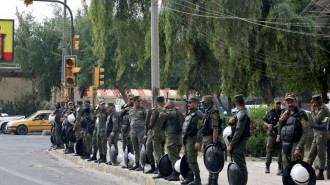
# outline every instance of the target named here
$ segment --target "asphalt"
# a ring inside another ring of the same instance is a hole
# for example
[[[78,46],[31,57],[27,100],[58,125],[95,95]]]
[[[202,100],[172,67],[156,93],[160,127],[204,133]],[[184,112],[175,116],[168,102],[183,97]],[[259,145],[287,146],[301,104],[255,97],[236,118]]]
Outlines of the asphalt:
[[[63,154],[63,150],[55,150],[47,151],[50,145],[49,136],[42,136],[35,132],[33,135],[22,136],[12,135],[6,135],[0,134],[0,185],[20,185],[45,184],[49,185],[56,184],[74,185],[95,184],[139,184],[152,185],[181,184],[178,182],[169,182],[162,179],[153,180],[151,174],[144,174],[141,172],[130,171],[126,169],[122,169],[121,165],[117,166],[112,166],[90,162],[83,160],[76,156]],[[282,180],[281,176],[276,176],[277,166],[276,160],[271,166],[271,174],[264,174],[265,165],[263,160],[252,158],[247,158],[247,166],[249,173],[249,179],[248,184],[255,185],[278,185],[282,184]],[[201,172],[202,183],[205,184],[208,178],[208,173],[203,163],[201,153],[198,159],[198,161]],[[227,178],[226,170],[229,162],[226,162],[222,172],[220,173],[219,182],[220,185],[225,185],[229,184]],[[317,181],[317,184],[324,185],[329,184],[329,180]],[[118,144],[121,153],[121,141]],[[147,165],[146,170],[149,170]]]
[[[52,155],[46,150],[50,147],[49,136],[43,136],[38,133],[35,133],[23,136],[0,134],[0,185],[86,185],[90,184],[107,185],[112,184],[116,185],[123,184],[130,184],[135,185],[135,183],[111,174],[105,174],[101,172],[87,168],[85,168],[68,161]]]

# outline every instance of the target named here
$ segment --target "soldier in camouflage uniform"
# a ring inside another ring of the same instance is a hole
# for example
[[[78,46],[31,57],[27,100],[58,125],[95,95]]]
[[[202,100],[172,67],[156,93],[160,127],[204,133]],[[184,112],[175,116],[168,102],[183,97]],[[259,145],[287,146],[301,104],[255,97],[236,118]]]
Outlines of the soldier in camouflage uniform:
[[[156,97],[156,107],[152,110],[152,114],[150,124],[151,131],[153,135],[153,146],[154,152],[155,162],[157,165],[160,159],[164,154],[164,150],[165,142],[166,139],[164,130],[162,129],[163,125],[163,123],[159,118],[160,113],[162,110],[164,106],[165,102],[165,100],[163,96],[160,96]],[[157,167],[154,171],[155,174],[158,174],[158,169]]]
[[[298,159],[303,159],[304,153],[304,145],[308,138],[308,130],[309,126],[308,117],[305,111],[297,107],[298,102],[297,101],[295,93],[286,93],[285,100],[287,104],[288,110],[283,113],[280,118],[279,123],[279,127],[278,131],[277,142],[282,141],[283,168],[285,169],[288,164]],[[294,132],[291,131],[294,129]]]
[[[99,151],[100,158],[96,162],[100,163],[104,163],[106,162],[107,148],[107,131],[106,124],[107,118],[109,114],[106,109],[105,106],[105,102],[103,101],[101,101],[99,105],[100,108],[96,116],[98,120],[97,127],[97,132],[96,137],[97,135],[97,144]]]
[[[130,128],[131,128],[130,132],[131,142],[132,140],[135,156],[135,166],[134,166],[128,170],[142,171],[142,168],[139,163],[141,147],[144,142],[144,137],[146,133],[146,122],[148,111],[145,107],[141,106],[141,100],[140,96],[135,96],[133,97],[134,103],[134,107],[130,109],[129,114],[130,124]]]
[[[275,150],[278,154],[278,170],[276,175],[282,175],[282,169],[283,171],[282,162],[282,154],[281,149],[282,151],[282,146],[281,142],[276,142],[276,138],[278,133],[278,129],[277,129],[280,116],[283,110],[281,108],[281,103],[282,103],[280,98],[275,98],[274,101],[274,106],[271,110],[267,111],[263,119],[264,123],[264,124],[268,129],[268,137],[267,146],[266,151],[267,149],[266,160],[266,168],[265,173],[270,173],[270,165],[272,161],[272,157]]]
[[[151,110],[149,110],[147,115],[146,124],[146,132],[144,138],[144,140],[146,140],[145,146],[146,148],[146,154],[151,167],[151,169],[144,173],[150,174],[148,173],[154,173],[155,169],[155,161],[153,153],[154,151],[153,145],[154,139],[154,135],[151,130],[150,126],[151,116],[153,111]]]
[[[246,185],[248,180],[248,172],[247,170],[245,156],[246,158],[246,148],[248,141],[248,139],[251,135],[252,118],[249,112],[245,107],[245,103],[244,98],[242,94],[234,96],[234,102],[236,106],[239,111],[238,111],[237,115],[229,120],[229,124],[232,125],[232,129],[231,140],[228,147],[227,146],[227,151],[232,154],[233,159],[240,169],[242,175],[242,179],[243,185]]]
[[[188,107],[189,111],[185,117],[185,121],[183,125],[182,132],[183,136],[184,154],[186,156],[186,160],[188,164],[189,169],[188,176],[181,184],[197,185],[201,184],[200,172],[199,167],[197,162],[198,152],[202,143],[203,139],[201,131],[201,127],[202,123],[203,113],[197,109],[198,107],[198,103],[199,101],[197,97],[192,97],[187,101],[188,103]],[[192,173],[195,177],[195,178],[191,175]]]
[[[108,103],[108,110],[107,110],[109,114],[107,120],[106,125],[107,129],[107,133],[109,148],[111,148],[111,145],[115,145],[113,146],[115,147],[117,152],[118,152],[118,139],[119,135],[118,128],[118,123],[119,113],[115,111],[115,104],[113,103]],[[105,164],[107,164],[112,165],[111,161],[110,161]]]
[[[213,96],[209,95],[203,97],[201,102],[203,105],[205,112],[202,123],[202,128],[201,132],[203,136],[203,141],[202,152],[205,150],[208,145],[212,144],[216,144],[220,146],[222,146],[220,144],[222,140],[221,134],[222,130],[222,120],[220,119],[219,110],[217,110],[214,106]],[[209,173],[208,181],[207,185],[217,185],[218,181],[219,173],[215,174],[211,173]]]
[[[68,108],[64,113],[62,120],[63,124],[63,126],[67,128],[66,131],[67,133],[67,129],[71,129],[72,125],[72,124],[67,121],[68,116],[71,114],[72,114],[76,115],[76,111],[74,105],[74,104],[71,100],[69,103],[68,101]],[[64,154],[69,154],[74,153],[74,142],[69,141],[66,143],[66,147],[67,146],[65,151]]]
[[[326,152],[327,142],[329,138],[329,134],[328,127],[329,122],[328,120],[330,116],[329,109],[323,104],[321,95],[313,95],[312,100],[313,106],[311,107],[312,113],[311,122],[311,126],[313,129],[314,133],[314,137],[308,158],[307,162],[311,165],[312,165],[314,161],[316,156],[318,156],[320,161],[319,172],[319,173],[316,178],[318,180],[324,180],[324,176],[323,173],[325,168],[326,158]]]
[[[93,131],[95,116],[91,107],[90,106],[90,100],[85,100],[84,103],[84,110],[82,116],[85,120],[89,120],[88,124],[87,122],[85,128],[83,128],[83,143],[85,151],[85,156],[80,157],[83,159],[89,159],[92,152],[92,139]],[[95,156],[96,158],[96,155]]]
[[[166,105],[161,111],[158,119],[161,124],[162,128],[165,130],[165,134],[167,139],[167,143],[166,146],[169,158],[171,162],[173,171],[171,175],[169,177],[165,177],[166,180],[171,181],[179,181],[179,173],[178,173],[174,170],[174,166],[176,162],[180,159],[180,154],[179,156],[182,146],[182,144],[181,125],[178,125],[178,118],[177,111],[180,111],[174,108],[174,102],[171,101],[166,103]],[[163,178],[163,177],[159,172],[158,176],[152,177],[155,178]]]
[[[120,114],[119,121],[119,125],[118,123],[119,128],[122,132],[122,147],[125,152],[126,147],[128,148],[128,152],[134,154],[133,145],[129,135],[130,130],[129,115],[129,111],[133,106],[133,96],[131,93],[129,96],[128,94],[127,104],[125,104],[122,106],[122,110]],[[122,168],[126,168],[125,164]]]
[[[58,144],[54,147],[55,151],[57,149],[62,149],[64,148],[61,136],[62,126],[61,117],[62,119],[63,112],[67,111],[66,110],[65,106],[65,102],[63,101],[60,102],[60,107],[58,111],[56,111],[55,122],[55,137],[54,141]]]
[[[82,115],[84,109],[82,104],[83,104],[82,100],[77,100],[76,115],[76,119],[75,124],[73,128],[73,131],[75,131],[76,141],[77,141],[82,138],[83,138],[83,128],[81,126],[80,122]],[[75,154],[76,157],[79,154]]]
[[[53,124],[52,122],[51,135],[51,137],[53,141],[51,142],[53,142],[51,148],[52,148],[56,149],[58,144],[58,141],[56,141],[56,120]],[[55,105],[55,109],[53,113],[52,112],[51,116],[55,116],[59,111],[60,107],[60,102],[57,102]]]

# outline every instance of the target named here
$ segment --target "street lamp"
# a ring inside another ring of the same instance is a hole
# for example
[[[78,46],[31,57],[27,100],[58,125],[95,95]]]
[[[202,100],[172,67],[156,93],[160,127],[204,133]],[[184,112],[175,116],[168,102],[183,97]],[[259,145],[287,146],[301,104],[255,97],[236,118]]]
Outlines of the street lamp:
[[[165,91],[166,89],[167,96],[166,101],[168,101],[168,96],[170,89],[171,88],[166,88]]]

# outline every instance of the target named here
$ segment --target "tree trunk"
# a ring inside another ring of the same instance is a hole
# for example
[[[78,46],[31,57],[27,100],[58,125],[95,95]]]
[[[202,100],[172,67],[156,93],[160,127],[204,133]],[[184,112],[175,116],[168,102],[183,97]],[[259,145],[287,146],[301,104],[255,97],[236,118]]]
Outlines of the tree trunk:
[[[127,97],[125,89],[118,88],[119,92],[121,93],[122,97],[123,98],[125,103],[127,103]]]
[[[323,101],[326,105],[329,101],[329,100],[327,96],[327,94],[329,91],[328,77],[329,73],[328,70],[325,69],[323,72],[320,72],[321,74],[320,80],[321,84],[321,89],[322,87],[321,92]]]
[[[220,96],[217,97],[217,98],[221,106],[222,108],[223,106],[224,111],[227,111],[227,115],[230,116],[231,116],[231,112],[232,106],[231,97],[228,97],[228,106],[227,107],[225,106],[224,105],[220,98]]]
[[[262,87],[263,88],[262,91],[262,97],[263,97],[266,104],[272,104],[274,100],[274,93],[273,95],[271,80],[267,77],[263,75],[263,80],[261,81]]]

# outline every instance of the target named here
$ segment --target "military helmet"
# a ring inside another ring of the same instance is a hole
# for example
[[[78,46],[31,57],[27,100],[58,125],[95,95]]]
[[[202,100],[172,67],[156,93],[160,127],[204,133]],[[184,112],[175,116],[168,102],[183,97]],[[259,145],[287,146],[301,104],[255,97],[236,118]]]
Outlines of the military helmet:
[[[174,166],[176,172],[180,173],[185,180],[188,176],[189,166],[188,168],[188,163],[187,163],[185,155],[182,158],[177,161],[176,162]]]
[[[173,171],[171,161],[170,162],[168,154],[166,154],[162,156],[158,163],[158,167],[160,175],[165,176],[163,177],[167,177],[172,174]]]
[[[113,165],[117,165],[118,164],[117,159],[118,152],[113,144],[111,144],[111,146],[109,150],[110,158],[110,160]]]
[[[283,173],[282,180],[283,185],[291,185],[302,184],[315,185],[316,183],[316,175],[314,170],[313,167],[309,164],[303,161],[299,160],[300,161],[295,161],[289,164],[288,165],[285,169]]]
[[[56,115],[51,116],[53,115],[49,115],[49,121],[51,124],[55,123],[55,119]]]
[[[140,153],[140,163],[143,168],[144,168],[147,163],[149,163],[148,158],[146,152],[146,148],[145,144],[142,144],[141,150]]]
[[[224,166],[225,161],[224,160],[224,152],[219,146],[214,144],[209,144],[204,151],[203,160],[204,160],[204,164],[207,170],[211,173],[215,174],[221,172]]]
[[[75,114],[71,114],[68,116],[68,120],[71,124],[75,124],[74,123],[76,119],[74,115]]]
[[[236,163],[232,162],[228,165],[227,171],[227,175],[228,179],[230,185],[241,185],[243,184],[242,179],[242,175],[239,167]]]
[[[80,138],[77,142],[75,146],[76,153],[80,156],[81,156],[85,155],[85,152],[83,142],[83,138]]]
[[[223,136],[224,142],[225,142],[228,147],[230,142],[230,137],[232,133],[232,130],[230,126],[229,126],[225,128],[223,132]]]

